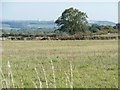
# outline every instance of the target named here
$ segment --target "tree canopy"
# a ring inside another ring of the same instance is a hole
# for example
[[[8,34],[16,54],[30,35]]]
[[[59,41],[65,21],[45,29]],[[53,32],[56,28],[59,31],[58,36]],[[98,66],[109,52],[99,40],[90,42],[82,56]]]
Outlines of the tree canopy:
[[[77,9],[71,8],[67,9],[62,13],[62,14],[55,22],[58,26],[58,30],[64,32],[71,34],[74,34],[78,32],[85,32],[87,29],[87,22],[88,24],[87,20],[88,16],[87,17],[86,13],[82,12]]]

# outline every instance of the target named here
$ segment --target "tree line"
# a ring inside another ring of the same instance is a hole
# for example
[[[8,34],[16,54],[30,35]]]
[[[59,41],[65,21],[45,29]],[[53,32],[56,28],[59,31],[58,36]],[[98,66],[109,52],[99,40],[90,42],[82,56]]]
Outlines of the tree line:
[[[53,28],[56,30],[50,30],[50,31],[35,29],[34,30],[31,28],[26,28],[18,30],[3,30],[2,33],[3,36],[10,36],[14,37],[13,36],[17,37],[18,36],[24,36],[22,37],[26,36],[24,35],[33,37],[36,36],[41,36],[42,34],[42,37],[46,37],[47,36],[52,37],[48,35],[54,35],[56,36],[51,39],[65,39],[63,40],[69,39],[95,39],[95,38],[99,39],[103,36],[94,36],[97,35],[103,35],[103,34],[105,35],[109,33],[118,33],[118,29],[117,26],[103,25],[99,25],[95,24],[89,25],[87,19],[88,18],[87,14],[83,12],[78,10],[79,9],[69,8],[70,9],[65,9],[65,10],[61,15],[55,22],[56,25],[57,23],[58,28]],[[116,36],[115,37],[116,39]]]

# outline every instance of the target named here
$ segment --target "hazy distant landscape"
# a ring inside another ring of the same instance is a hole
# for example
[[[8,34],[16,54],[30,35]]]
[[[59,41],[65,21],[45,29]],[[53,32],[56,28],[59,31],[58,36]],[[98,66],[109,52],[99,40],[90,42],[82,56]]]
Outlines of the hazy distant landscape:
[[[37,34],[46,33],[54,33],[54,32],[58,27],[55,23],[55,21],[45,21],[31,20],[20,20],[22,21],[18,20],[14,21],[16,20],[12,21],[4,21],[0,22],[1,26],[0,24],[0,30],[4,31],[3,32],[4,34],[4,32],[9,34],[10,32],[14,33],[21,32],[28,32],[32,34],[33,33],[39,33]],[[112,27],[116,26],[116,23],[108,21],[102,21],[88,20],[88,25],[91,26],[94,24],[101,26],[103,25],[104,26],[114,26]]]
[[[15,28],[19,29],[22,28],[44,28],[48,29],[51,28],[49,29],[53,28],[52,29],[57,27],[55,23],[53,22],[55,21],[39,21],[35,20],[37,21],[33,20],[25,20],[27,21],[24,20],[22,21],[6,21],[0,22],[2,24],[2,28],[8,28],[6,29]],[[108,21],[98,21],[90,20],[88,21],[89,25],[95,24],[102,25],[108,25],[115,26],[116,24],[116,23]]]

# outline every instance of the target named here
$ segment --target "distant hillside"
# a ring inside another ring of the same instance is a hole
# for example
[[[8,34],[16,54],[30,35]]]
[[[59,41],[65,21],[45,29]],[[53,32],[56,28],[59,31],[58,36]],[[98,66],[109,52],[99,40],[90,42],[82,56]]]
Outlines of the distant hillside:
[[[25,21],[3,21],[2,24],[3,29],[4,28],[8,28],[6,29],[10,28],[8,29],[13,28],[19,28],[17,29],[24,28],[39,28],[43,29],[41,28],[45,29],[43,28],[48,29],[52,29],[56,27],[57,27],[54,22],[55,21],[38,21],[32,20],[29,20]],[[98,21],[90,20],[88,21],[89,25],[95,24],[102,25],[108,25],[115,26],[116,24],[116,23],[108,21]]]
[[[31,27],[38,28],[51,28],[55,27],[54,21],[3,21],[2,23],[3,29],[4,27],[7,28],[5,27],[16,28],[28,28],[26,27],[33,28]]]
[[[104,25],[108,25],[115,26],[116,24],[116,23],[109,21],[100,21],[90,20],[88,21],[90,25],[93,24]]]

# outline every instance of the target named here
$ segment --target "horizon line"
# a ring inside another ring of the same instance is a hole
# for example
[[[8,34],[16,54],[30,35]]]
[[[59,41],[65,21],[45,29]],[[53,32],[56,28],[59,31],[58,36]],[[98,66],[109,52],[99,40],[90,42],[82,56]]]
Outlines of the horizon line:
[[[1,20],[1,22],[6,21],[40,21],[38,22],[45,21],[54,21],[55,22],[57,20],[42,20],[32,19],[34,20],[30,19],[23,19],[19,20],[21,19],[17,19],[15,20]],[[108,20],[86,20],[89,21],[108,21],[109,22],[118,23],[118,21],[116,22]]]

